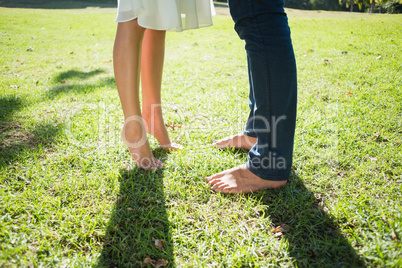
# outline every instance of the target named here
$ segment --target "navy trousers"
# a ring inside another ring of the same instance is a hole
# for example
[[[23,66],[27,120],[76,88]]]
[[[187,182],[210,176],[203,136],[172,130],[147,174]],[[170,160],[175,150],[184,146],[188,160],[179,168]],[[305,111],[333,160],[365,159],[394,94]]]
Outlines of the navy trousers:
[[[287,17],[285,13],[283,0],[228,0],[231,15],[235,23],[235,29],[241,39],[245,40],[250,87],[249,100],[250,112],[245,131],[246,135],[257,138],[257,143],[249,152],[249,159],[246,167],[253,173],[262,179],[275,181],[288,179],[291,171],[296,117],[297,95],[297,76],[295,59]]]

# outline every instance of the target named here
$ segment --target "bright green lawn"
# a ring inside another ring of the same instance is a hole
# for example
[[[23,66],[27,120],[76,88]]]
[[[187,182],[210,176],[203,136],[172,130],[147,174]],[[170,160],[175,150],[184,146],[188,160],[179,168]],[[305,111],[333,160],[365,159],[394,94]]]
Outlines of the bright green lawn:
[[[182,126],[170,131],[172,139],[186,147],[182,151],[163,154],[151,138],[154,153],[167,163],[165,170],[154,172],[136,169],[119,137],[123,119],[112,72],[112,49],[115,31],[115,9],[48,10],[32,9],[0,9],[0,266],[66,266],[70,267],[93,266],[105,267],[144,266],[144,258],[168,260],[170,267],[264,267],[272,266],[323,267],[402,267],[402,243],[401,203],[402,161],[402,97],[401,93],[402,79],[402,17],[398,15],[363,15],[349,19],[344,14],[327,19],[316,16],[291,16],[290,21],[299,73],[299,104],[294,160],[294,173],[288,185],[281,189],[240,196],[219,195],[210,191],[203,177],[246,162],[246,152],[222,151],[208,147],[212,140],[241,131],[248,112],[248,82],[243,44],[235,34],[230,16],[219,16],[214,19],[215,27],[180,33],[168,33],[163,88],[166,124]],[[289,225],[290,232],[276,238],[269,230],[280,224]],[[155,247],[153,238],[166,240],[163,252]]]

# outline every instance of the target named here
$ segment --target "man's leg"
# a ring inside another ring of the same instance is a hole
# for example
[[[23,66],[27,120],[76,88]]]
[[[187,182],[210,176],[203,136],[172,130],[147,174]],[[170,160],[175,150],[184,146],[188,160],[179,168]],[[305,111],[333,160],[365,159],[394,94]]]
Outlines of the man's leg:
[[[283,0],[229,0],[232,15],[235,21],[235,27],[241,39],[245,39],[247,52],[251,94],[254,98],[254,103],[247,126],[251,132],[256,134],[258,141],[256,145],[251,148],[247,165],[219,173],[206,179],[211,185],[212,189],[221,192],[243,193],[270,188],[274,188],[285,185],[291,171],[296,114],[297,89],[296,68],[294,56],[287,19],[283,9]]]
[[[252,118],[253,123],[251,127],[258,138],[257,144],[250,150],[247,168],[254,174],[263,179],[272,180],[287,180],[291,172],[296,115],[297,91],[296,65],[290,36],[290,32],[287,22],[287,17],[283,14],[274,14],[266,13],[254,16],[250,24],[237,23],[236,28],[239,34],[246,42],[246,49],[249,60],[250,82],[255,101]],[[248,27],[253,27],[251,34]]]

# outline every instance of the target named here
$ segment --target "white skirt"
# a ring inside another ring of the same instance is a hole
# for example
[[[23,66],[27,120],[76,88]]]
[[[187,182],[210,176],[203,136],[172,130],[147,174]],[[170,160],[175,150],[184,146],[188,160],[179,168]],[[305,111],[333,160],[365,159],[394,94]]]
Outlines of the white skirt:
[[[118,6],[116,22],[126,22],[138,18],[138,23],[141,27],[157,30],[182,31],[189,29],[193,29],[210,26],[212,25],[212,18],[215,14],[215,12],[212,0],[118,0]]]

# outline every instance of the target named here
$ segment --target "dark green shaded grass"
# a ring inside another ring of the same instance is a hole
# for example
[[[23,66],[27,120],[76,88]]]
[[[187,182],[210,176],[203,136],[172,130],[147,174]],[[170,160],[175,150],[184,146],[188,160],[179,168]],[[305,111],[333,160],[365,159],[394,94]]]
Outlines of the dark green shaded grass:
[[[183,151],[164,154],[151,137],[151,146],[157,156],[167,163],[165,170],[154,172],[137,170],[119,137],[122,115],[113,77],[111,57],[115,29],[114,10],[66,10],[0,9],[0,112],[0,265],[5,267],[24,266],[97,266],[101,267],[144,266],[144,258],[168,260],[171,267],[256,267],[279,266],[316,267],[397,267],[401,265],[401,93],[401,33],[400,16],[360,16],[356,18],[317,18],[290,17],[299,74],[299,106],[294,158],[294,171],[288,185],[281,189],[237,196],[228,196],[211,193],[203,177],[246,162],[247,153],[239,151],[221,151],[208,147],[211,141],[241,131],[248,114],[248,82],[243,44],[236,35],[230,17],[216,16],[214,27],[181,33],[168,33],[163,88],[166,124],[181,126],[169,130],[172,139],[186,147]],[[280,224],[289,225],[290,232],[276,238],[269,230]],[[153,239],[165,239],[164,252],[155,247]]]

